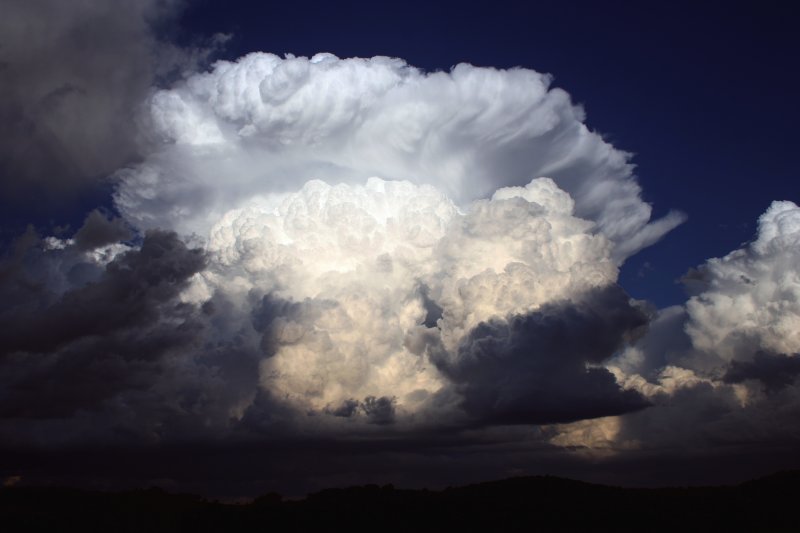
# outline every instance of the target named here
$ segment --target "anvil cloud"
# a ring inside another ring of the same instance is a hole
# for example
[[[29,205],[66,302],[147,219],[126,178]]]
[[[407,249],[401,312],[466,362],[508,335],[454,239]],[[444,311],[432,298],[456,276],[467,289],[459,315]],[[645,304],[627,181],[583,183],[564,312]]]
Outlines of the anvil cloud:
[[[550,88],[550,77],[527,69],[498,70],[458,64],[451,72],[423,73],[397,58],[341,59],[326,53],[309,58],[253,53],[235,62],[218,62],[210,72],[193,76],[171,89],[157,92],[149,101],[148,120],[155,149],[143,165],[123,173],[116,203],[125,216],[142,227],[170,227],[182,232],[207,232],[214,213],[220,215],[252,195],[291,192],[313,177],[334,182],[362,183],[371,176],[433,185],[459,204],[490,196],[500,186],[523,186],[536,177],[550,177],[574,198],[578,217],[592,220],[615,245],[614,256],[618,261],[655,241],[684,219],[678,212],[650,223],[651,207],[642,200],[627,157],[583,125],[583,112],[562,89]]]

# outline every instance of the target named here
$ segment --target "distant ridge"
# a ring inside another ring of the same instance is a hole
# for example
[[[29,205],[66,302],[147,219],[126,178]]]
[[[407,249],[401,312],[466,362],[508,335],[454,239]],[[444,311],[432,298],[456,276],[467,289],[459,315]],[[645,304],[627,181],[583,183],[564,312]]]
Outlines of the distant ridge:
[[[284,501],[278,494],[266,494],[245,505],[218,503],[194,495],[172,494],[156,488],[112,493],[72,489],[15,487],[0,489],[0,529],[5,532],[30,531],[134,532],[345,531],[606,531],[800,531],[800,515],[796,508],[800,495],[800,471],[785,471],[733,486],[639,489],[614,487],[549,476],[519,477],[440,490],[410,490],[373,485],[318,491],[299,501]]]

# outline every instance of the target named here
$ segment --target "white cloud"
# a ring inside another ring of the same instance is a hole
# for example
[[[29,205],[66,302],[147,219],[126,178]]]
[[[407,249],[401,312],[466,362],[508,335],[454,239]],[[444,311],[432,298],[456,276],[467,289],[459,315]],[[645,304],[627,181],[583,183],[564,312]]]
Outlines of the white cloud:
[[[428,358],[423,345],[435,336],[453,358],[466,335],[483,321],[532,312],[545,304],[569,299],[616,282],[617,269],[610,257],[611,245],[604,236],[591,234],[592,224],[572,216],[573,200],[549,179],[536,179],[525,187],[499,189],[491,200],[480,200],[459,210],[451,200],[431,186],[371,179],[364,185],[331,185],[315,180],[276,203],[260,198],[223,215],[211,230],[208,246],[213,261],[204,279],[208,286],[245,302],[253,294],[267,295],[255,308],[254,324],[263,334],[264,357],[260,368],[262,387],[304,409],[335,410],[350,400],[377,397],[395,398],[399,415],[417,412],[448,383]],[[434,307],[440,316],[429,316]]]
[[[721,258],[710,259],[701,269],[705,290],[700,294],[691,298],[687,304],[689,318],[686,328],[696,348],[716,355],[726,361],[733,359],[749,359],[759,350],[788,354],[800,352],[800,246],[800,208],[792,202],[774,202],[759,220],[758,237],[754,242]]]
[[[642,201],[627,154],[613,148],[585,126],[582,108],[573,105],[565,91],[550,87],[550,77],[527,69],[500,70],[460,64],[450,72],[423,73],[399,59],[385,57],[340,59],[327,53],[308,58],[255,53],[233,62],[218,62],[210,72],[194,75],[174,87],[157,92],[149,101],[147,119],[153,144],[151,154],[141,166],[122,172],[115,201],[128,220],[141,227],[164,227],[205,236],[218,217],[255,196],[294,192],[310,179],[357,184],[372,176],[433,185],[461,205],[489,196],[500,187],[525,185],[534,177],[549,176],[575,199],[577,216],[593,221],[615,245],[613,256],[617,262],[654,242],[684,219],[677,212],[650,224],[651,207]]]
[[[676,306],[659,311],[652,320],[647,334],[608,363],[608,367],[625,388],[638,391],[655,404],[650,409],[622,418],[611,447],[623,451],[633,442],[644,448],[669,446],[679,450],[710,446],[723,441],[735,446],[754,441],[785,443],[796,439],[798,406],[800,402],[800,365],[797,361],[800,341],[800,207],[790,201],[775,201],[760,218],[757,238],[723,257],[710,259],[698,269],[692,271],[689,280],[695,293],[684,306]],[[556,435],[554,442],[575,443],[581,439],[585,446],[609,447],[596,439],[605,426],[594,428],[595,421],[586,421],[575,425],[563,426],[564,436]]]

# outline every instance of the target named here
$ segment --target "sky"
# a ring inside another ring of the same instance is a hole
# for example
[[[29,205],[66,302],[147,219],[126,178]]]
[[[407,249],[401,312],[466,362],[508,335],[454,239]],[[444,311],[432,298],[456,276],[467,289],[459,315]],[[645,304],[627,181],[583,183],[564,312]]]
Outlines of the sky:
[[[20,483],[116,488],[153,485],[214,495],[251,496],[272,490],[297,495],[321,488],[370,482],[433,487],[529,474],[554,474],[597,482],[644,486],[732,482],[800,464],[800,273],[800,221],[792,146],[798,137],[797,15],[776,3],[709,3],[557,2],[393,5],[134,0],[122,3],[1,0],[6,15],[0,23],[0,373],[0,477]]]

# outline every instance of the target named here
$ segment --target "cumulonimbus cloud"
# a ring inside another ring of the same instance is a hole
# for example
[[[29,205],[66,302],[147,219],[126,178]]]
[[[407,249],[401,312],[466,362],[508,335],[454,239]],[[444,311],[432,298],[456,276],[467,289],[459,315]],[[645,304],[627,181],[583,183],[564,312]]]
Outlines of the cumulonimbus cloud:
[[[71,240],[26,234],[0,267],[2,403],[0,435],[22,445],[56,433],[60,442],[155,442],[351,435],[430,435],[431,428],[460,430],[522,424],[542,426],[537,437],[559,447],[616,450],[699,445],[741,436],[738,427],[779,440],[794,431],[800,295],[797,275],[800,209],[790,202],[776,202],[761,218],[757,240],[694,271],[695,294],[686,304],[655,312],[629,298],[617,284],[618,268],[628,256],[653,243],[685,218],[676,212],[653,222],[626,155],[586,128],[582,110],[546,76],[527,69],[500,70],[459,64],[449,72],[425,73],[393,58],[341,59],[325,53],[307,59],[253,53],[152,93],[136,132],[144,141],[142,163],[116,172],[115,204],[122,220],[94,211]],[[41,394],[33,384],[54,384]]]
[[[353,415],[364,414],[367,398],[388,400],[401,422],[459,400],[470,387],[453,386],[454,370],[470,351],[461,346],[476,328],[511,320],[515,340],[528,339],[520,324],[565,329],[567,322],[523,319],[548,304],[552,312],[583,307],[582,295],[615,285],[618,265],[629,255],[652,243],[684,219],[678,212],[650,223],[651,207],[643,201],[626,154],[613,148],[583,124],[583,112],[563,90],[550,88],[550,77],[525,69],[499,70],[458,64],[451,72],[424,73],[396,58],[340,59],[328,53],[305,58],[253,53],[235,62],[220,62],[208,71],[151,96],[143,122],[150,140],[150,154],[142,164],[120,172],[115,204],[128,222],[139,228],[164,227],[200,237],[212,255],[209,268],[197,277],[185,297],[199,304],[220,293],[251,312],[263,357],[259,365],[261,387],[302,411]],[[577,405],[519,420],[559,420],[621,412],[638,403],[591,412]],[[620,392],[611,374],[594,399],[583,398],[583,405]],[[616,347],[635,327],[633,318],[612,335]],[[577,358],[575,368],[606,359],[614,351],[602,350],[602,356]],[[586,374],[579,370],[561,377],[580,381],[603,374],[599,369]],[[550,344],[531,358],[562,358]],[[579,311],[574,316],[599,320],[603,313]],[[509,372],[521,355],[509,355]]]

